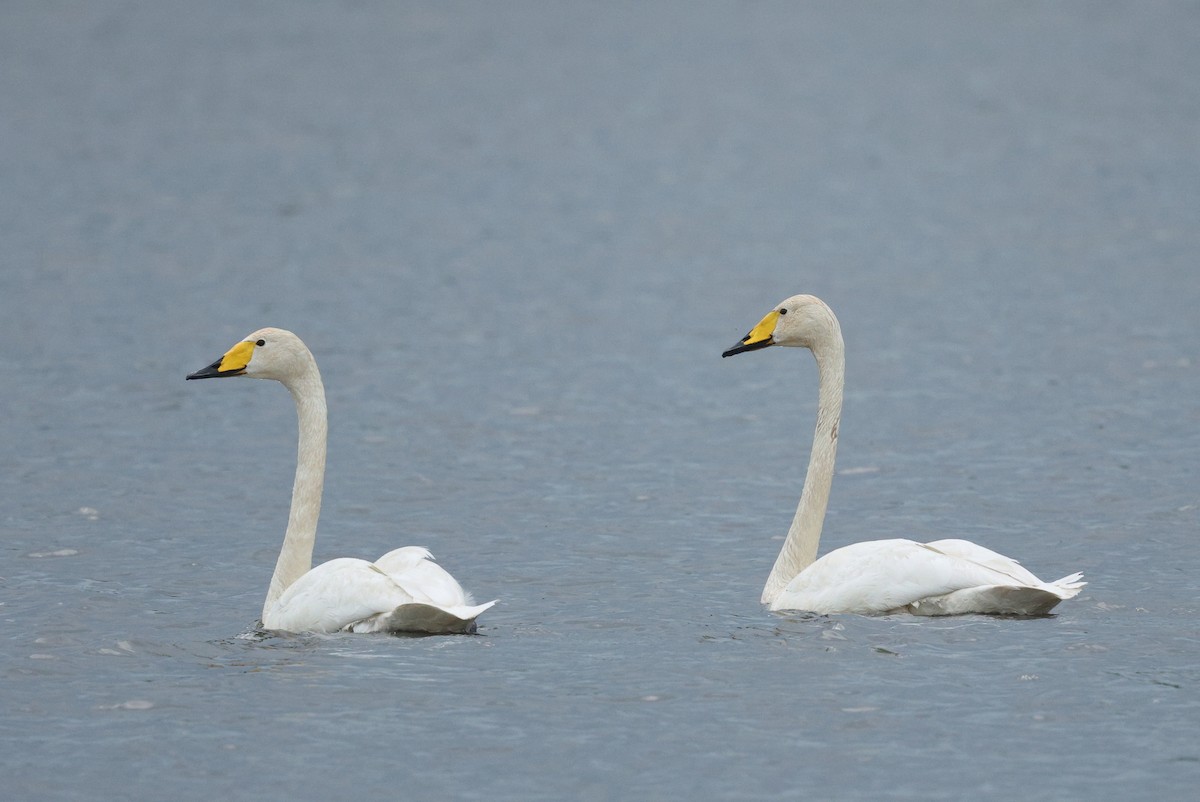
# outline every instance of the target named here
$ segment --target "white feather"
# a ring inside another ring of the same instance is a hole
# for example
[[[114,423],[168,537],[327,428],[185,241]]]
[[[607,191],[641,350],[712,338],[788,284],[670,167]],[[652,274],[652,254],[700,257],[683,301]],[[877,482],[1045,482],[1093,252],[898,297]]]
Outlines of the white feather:
[[[1078,572],[1046,584],[1014,560],[966,540],[948,539],[925,544],[903,539],[868,541],[842,547],[816,559],[834,469],[844,386],[844,347],[838,320],[828,306],[814,296],[798,295],[785,300],[760,321],[726,356],[773,345],[806,347],[812,351],[820,371],[817,421],[804,487],[792,525],[763,591],[762,601],[773,610],[797,610],[824,613],[879,614],[905,612],[921,615],[943,615],[973,613],[1038,615],[1047,613],[1061,601],[1077,595],[1084,584]]]
[[[277,380],[289,388],[297,407],[299,427],[298,459],[287,531],[263,608],[262,619],[265,628],[293,632],[411,632],[443,634],[474,632],[476,617],[496,603],[475,605],[472,598],[446,570],[435,563],[427,548],[405,547],[387,553],[375,563],[353,558],[339,558],[311,567],[322,494],[327,440],[326,398],[316,362],[303,342],[291,332],[267,327],[251,334],[210,367],[188,376],[195,379],[238,375]]]

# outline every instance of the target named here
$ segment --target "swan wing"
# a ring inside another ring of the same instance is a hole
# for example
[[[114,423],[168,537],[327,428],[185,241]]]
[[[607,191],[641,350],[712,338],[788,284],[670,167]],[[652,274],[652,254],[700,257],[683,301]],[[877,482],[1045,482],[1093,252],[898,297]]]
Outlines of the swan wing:
[[[406,573],[394,578],[372,562],[352,558],[339,558],[316,566],[287,588],[264,618],[265,628],[284,631],[330,633],[345,630],[356,632],[413,632],[437,634],[449,634],[474,631],[474,618],[495,604],[472,605],[460,597],[444,604],[418,589],[415,593],[402,581]],[[445,596],[442,586],[432,587],[436,595]],[[419,566],[408,571],[425,571]],[[415,589],[419,583],[409,582]]]
[[[377,566],[389,574],[401,573],[417,566],[424,562],[434,560],[433,555],[427,548],[415,546],[407,546],[392,550],[375,561]]]
[[[1039,586],[1044,583],[1016,560],[1005,556],[972,542],[960,539],[944,539],[924,544],[927,548],[936,550],[947,555],[972,562],[1011,577],[1015,581],[1025,585]]]
[[[1074,573],[1048,583],[1041,580],[1021,565],[1018,561],[966,540],[956,539],[933,541],[925,545],[950,556],[973,562],[1013,578],[1022,586],[1033,588],[1040,588],[1054,594],[1061,600],[1074,597],[1087,583],[1082,580],[1083,573]]]
[[[417,601],[427,603],[446,608],[471,606],[475,603],[472,597],[449,572],[435,562],[431,553],[423,547],[408,546],[393,550],[376,560],[375,565],[387,574]]]
[[[1064,589],[1043,583],[1016,562],[966,541],[938,541],[953,544],[939,548],[906,539],[859,542],[828,553],[792,579],[770,607],[775,610],[802,610],[820,613],[880,614],[905,610],[929,614],[996,613],[1011,612],[1018,613],[1072,596],[1077,590],[1063,594]],[[1015,600],[1015,610],[1005,606],[1005,599]]]
[[[412,597],[369,561],[351,558],[340,558],[320,564],[304,574],[286,589],[271,609],[264,616],[264,626],[270,629],[298,632],[337,632],[360,620],[388,612],[403,604],[413,603]]]

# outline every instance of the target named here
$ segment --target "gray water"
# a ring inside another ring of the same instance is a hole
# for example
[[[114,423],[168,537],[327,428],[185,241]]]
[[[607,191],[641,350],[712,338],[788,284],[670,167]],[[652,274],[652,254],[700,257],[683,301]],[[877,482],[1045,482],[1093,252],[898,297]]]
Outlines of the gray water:
[[[582,4],[29,2],[0,4],[0,367],[2,374],[0,769],[7,799],[1182,799],[1200,783],[1200,47],[1200,9],[1193,3]],[[808,353],[777,348],[724,361],[718,356],[779,300],[798,291],[819,294],[839,313],[848,346],[848,391],[824,550],[863,539],[966,537],[1018,558],[1046,580],[1082,569],[1091,584],[1049,618],[1027,619],[773,615],[757,598],[798,498],[815,409],[816,373]],[[374,557],[400,544],[426,545],[480,600],[501,599],[473,636],[414,638],[261,634],[255,625],[287,516],[295,443],[295,413],[283,388],[266,382],[182,380],[263,324],[295,329],[316,353],[329,393],[332,434],[318,557]]]

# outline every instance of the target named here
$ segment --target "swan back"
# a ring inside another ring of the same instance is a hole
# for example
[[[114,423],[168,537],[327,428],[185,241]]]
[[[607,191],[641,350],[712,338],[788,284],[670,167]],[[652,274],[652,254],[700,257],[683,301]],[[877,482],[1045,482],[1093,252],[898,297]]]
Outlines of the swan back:
[[[473,598],[452,575],[434,561],[433,555],[426,548],[411,546],[395,549],[376,560],[374,564],[413,596],[415,600],[448,608],[474,605]]]

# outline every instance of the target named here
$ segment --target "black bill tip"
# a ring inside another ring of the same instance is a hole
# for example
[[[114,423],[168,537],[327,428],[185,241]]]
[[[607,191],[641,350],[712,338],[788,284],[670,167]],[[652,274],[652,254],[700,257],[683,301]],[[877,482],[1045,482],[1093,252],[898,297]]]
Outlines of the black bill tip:
[[[221,371],[220,366],[225,357],[223,357],[210,365],[202,369],[187,375],[185,380],[192,380],[223,377],[241,375],[245,369]]]
[[[773,345],[773,339],[769,337],[754,343],[746,343],[750,336],[749,334],[744,339],[731,348],[722,353],[723,358],[750,351],[757,350]]]

